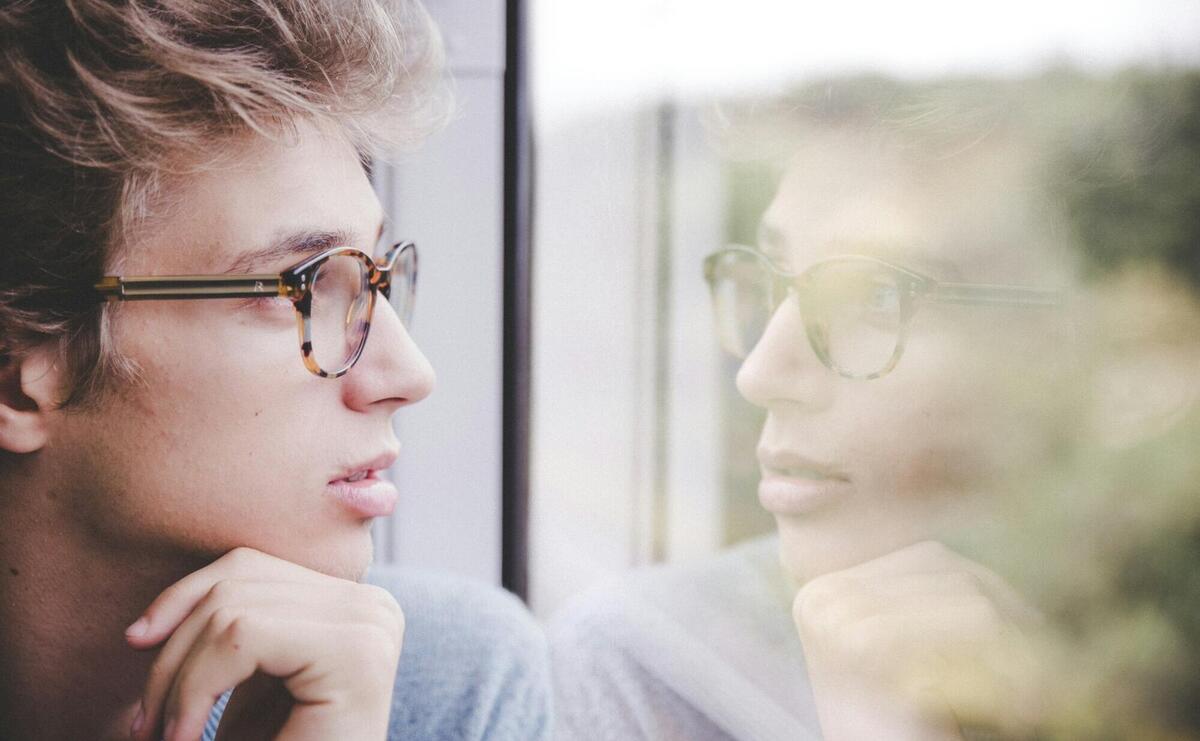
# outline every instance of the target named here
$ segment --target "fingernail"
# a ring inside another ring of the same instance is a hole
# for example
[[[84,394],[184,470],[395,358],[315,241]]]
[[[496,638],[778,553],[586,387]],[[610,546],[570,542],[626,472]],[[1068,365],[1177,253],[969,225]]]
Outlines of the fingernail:
[[[126,629],[125,634],[129,637],[138,638],[142,637],[147,633],[149,626],[149,622],[146,617],[141,617]]]
[[[145,721],[145,712],[143,704],[139,704],[139,708],[131,727],[131,734],[136,737],[144,725]]]

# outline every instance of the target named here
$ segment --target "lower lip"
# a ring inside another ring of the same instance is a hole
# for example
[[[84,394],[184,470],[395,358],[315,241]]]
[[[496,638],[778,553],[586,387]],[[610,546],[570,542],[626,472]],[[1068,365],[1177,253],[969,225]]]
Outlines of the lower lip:
[[[363,518],[388,516],[393,513],[398,497],[398,492],[391,482],[371,476],[355,482],[340,480],[328,483],[327,489],[347,510]]]
[[[825,508],[848,496],[851,490],[850,482],[843,479],[816,479],[789,477],[774,475],[766,475],[761,480],[758,491],[760,504],[768,511],[777,515],[807,515]]]

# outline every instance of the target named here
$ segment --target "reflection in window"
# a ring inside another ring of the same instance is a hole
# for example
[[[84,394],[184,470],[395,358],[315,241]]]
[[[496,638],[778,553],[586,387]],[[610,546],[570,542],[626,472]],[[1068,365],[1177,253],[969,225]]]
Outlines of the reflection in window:
[[[934,64],[920,75],[880,58],[839,71],[808,68],[770,90],[721,82],[715,95],[652,86],[552,116],[542,133],[540,429],[535,495],[534,606],[550,617],[564,730],[615,738],[752,738],[1191,737],[1200,736],[1196,560],[1200,546],[1200,390],[1200,185],[1200,75],[1189,60],[1149,67],[1127,48],[1098,67],[1067,58]]]

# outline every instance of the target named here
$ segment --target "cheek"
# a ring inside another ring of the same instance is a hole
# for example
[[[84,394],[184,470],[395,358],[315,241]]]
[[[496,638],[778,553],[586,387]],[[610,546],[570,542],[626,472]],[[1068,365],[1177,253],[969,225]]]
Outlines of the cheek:
[[[319,519],[324,468],[312,434],[308,434],[336,401],[333,386],[320,387],[302,365],[293,327],[269,332],[235,321],[206,321],[185,311],[182,317],[168,313],[127,323],[119,336],[128,355],[141,367],[141,381],[115,395],[107,407],[96,413],[91,440],[84,445],[95,452],[89,466],[106,485],[105,507],[91,511],[94,522],[126,538],[165,538],[175,545],[216,552],[270,538],[306,536],[305,523]]]
[[[1009,314],[976,307],[954,307],[958,313],[947,311],[914,322],[914,330],[898,369],[880,381],[877,415],[886,416],[874,444],[892,455],[895,492],[908,496],[947,494],[994,489],[1012,468],[1044,454],[1042,441],[1056,410],[1065,409],[1065,398],[1060,399],[1053,364],[1047,362],[1057,335],[1027,320],[1023,322]]]
[[[254,460],[267,465],[272,453],[281,453],[287,446],[272,445],[276,436],[285,432],[290,413],[298,412],[310,374],[302,367],[294,334],[248,325],[239,315],[198,317],[191,310],[173,322],[166,316],[133,328],[140,340],[130,354],[141,369],[142,382],[124,399],[141,420],[137,433],[151,450],[170,453],[173,469],[162,473],[198,475],[212,470],[214,461],[221,461],[220,468],[240,479],[255,467]]]
[[[889,375],[872,383],[871,395],[856,402],[859,459],[866,461],[871,475],[870,490],[884,494],[906,498],[938,496],[975,488],[995,467],[996,457],[1011,435],[1013,418],[1000,387],[992,383],[994,370],[971,354],[966,345],[950,333],[927,333],[911,338],[898,367]]]

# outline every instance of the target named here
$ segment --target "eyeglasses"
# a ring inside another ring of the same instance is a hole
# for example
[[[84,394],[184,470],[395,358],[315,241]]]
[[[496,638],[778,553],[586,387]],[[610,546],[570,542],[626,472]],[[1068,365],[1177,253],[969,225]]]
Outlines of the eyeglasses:
[[[394,288],[396,295],[392,303],[403,323],[408,327],[415,297],[417,270],[417,253],[415,243],[407,242],[393,245],[378,264],[364,252],[350,247],[336,247],[306,259],[278,274],[156,276],[137,277],[105,276],[94,287],[103,299],[112,301],[174,300],[283,297],[291,300],[296,312],[303,361],[306,368],[320,377],[337,378],[348,372],[360,358],[366,342],[377,294],[391,300]]]
[[[734,245],[709,255],[704,262],[704,271],[714,302],[718,332],[722,347],[739,358],[745,358],[758,342],[776,310],[789,294],[796,299],[810,347],[824,365],[845,378],[867,380],[882,377],[894,368],[903,353],[908,327],[918,307],[925,304],[947,304],[1040,307],[1060,305],[1062,296],[1056,291],[1017,286],[941,282],[919,273],[872,257],[853,255],[833,257],[817,262],[798,275],[781,270],[760,252],[747,246]]]

